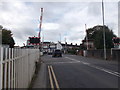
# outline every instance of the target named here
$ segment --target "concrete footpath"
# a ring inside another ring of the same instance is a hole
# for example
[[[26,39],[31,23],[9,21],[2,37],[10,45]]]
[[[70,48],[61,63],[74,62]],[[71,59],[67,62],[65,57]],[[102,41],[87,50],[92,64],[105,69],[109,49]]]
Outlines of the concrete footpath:
[[[43,63],[41,63],[40,68],[39,67],[38,72],[32,86],[32,88],[46,88],[46,65]]]

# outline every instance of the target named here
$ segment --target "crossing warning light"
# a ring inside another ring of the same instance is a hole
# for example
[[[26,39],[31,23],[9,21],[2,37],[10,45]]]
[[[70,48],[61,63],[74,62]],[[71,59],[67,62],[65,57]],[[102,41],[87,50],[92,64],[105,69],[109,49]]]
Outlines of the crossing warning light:
[[[113,41],[114,44],[120,44],[120,37],[113,37],[112,41]]]
[[[40,37],[29,37],[29,39],[30,43],[35,44],[41,43],[40,42]]]

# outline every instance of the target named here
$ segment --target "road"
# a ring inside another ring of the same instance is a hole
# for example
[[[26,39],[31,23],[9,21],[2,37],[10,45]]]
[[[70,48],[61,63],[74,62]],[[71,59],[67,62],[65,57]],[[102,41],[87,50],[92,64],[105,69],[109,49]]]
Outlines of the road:
[[[50,55],[46,55],[42,57],[43,64],[42,62],[42,64],[40,70],[33,86],[33,88],[58,88],[58,90],[60,90],[60,88],[118,88],[118,78],[120,78],[120,73],[118,73],[118,63],[114,61],[110,61],[100,60],[91,58],[81,57],[83,56],[71,55],[63,55],[63,57],[58,57],[54,58]]]

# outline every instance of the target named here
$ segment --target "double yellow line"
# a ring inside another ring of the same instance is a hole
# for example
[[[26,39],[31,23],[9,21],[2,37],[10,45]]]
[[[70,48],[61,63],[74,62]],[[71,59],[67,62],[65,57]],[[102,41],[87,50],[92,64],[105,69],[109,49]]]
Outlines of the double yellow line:
[[[57,90],[60,90],[57,79],[56,78],[53,68],[50,64],[50,67],[48,64],[48,71],[49,75],[50,83],[52,90],[56,89],[55,88],[53,83],[53,79],[54,80]]]

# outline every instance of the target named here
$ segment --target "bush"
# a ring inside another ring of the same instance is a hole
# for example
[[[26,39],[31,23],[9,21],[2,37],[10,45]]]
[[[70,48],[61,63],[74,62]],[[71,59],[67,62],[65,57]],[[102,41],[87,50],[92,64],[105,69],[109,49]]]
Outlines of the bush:
[[[76,54],[76,50],[75,49],[71,49],[67,51],[69,52],[67,53],[72,54]]]

